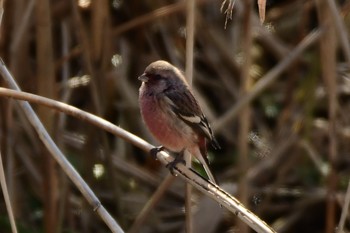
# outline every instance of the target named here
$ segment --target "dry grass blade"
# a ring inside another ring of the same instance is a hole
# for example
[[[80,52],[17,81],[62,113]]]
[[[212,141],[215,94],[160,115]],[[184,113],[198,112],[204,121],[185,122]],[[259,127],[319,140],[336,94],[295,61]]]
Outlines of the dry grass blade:
[[[186,34],[186,68],[185,72],[188,83],[192,86],[194,67],[193,68],[194,61],[194,50],[195,32],[196,4],[196,0],[187,0]],[[192,202],[193,194],[191,185],[187,183],[186,186],[185,204],[186,224],[186,232],[190,233],[194,233],[193,218],[193,209]],[[189,153],[185,153],[185,160],[188,167],[192,167],[192,155]]]
[[[221,5],[220,10],[222,12],[226,15],[225,19],[225,23],[224,27],[225,29],[227,28],[227,24],[228,20],[231,20],[232,18],[232,14],[235,3],[236,0],[224,0]],[[226,5],[227,2],[227,6],[226,9],[224,9]]]
[[[182,10],[186,7],[186,3],[182,1],[180,1],[180,2],[159,8],[156,10],[152,12],[136,18],[133,20],[117,27],[112,31],[113,36],[117,36],[128,31],[136,28],[162,17],[168,16],[172,14],[177,13]],[[206,3],[209,0],[198,0],[198,4]]]
[[[18,232],[17,229],[14,216],[12,207],[9,193],[8,192],[6,181],[4,170],[1,153],[0,154],[0,182],[2,190],[2,191],[5,201],[7,212],[10,220],[11,230],[12,228],[12,233],[16,233]]]
[[[0,182],[6,206],[7,212],[9,217],[11,228],[13,233],[17,233],[17,229],[15,221],[15,219],[11,203],[10,197],[7,186],[2,158],[1,149],[0,151]],[[2,0],[0,0],[0,29],[2,24],[2,19],[4,11],[3,7],[4,1]]]
[[[319,18],[321,26],[325,27],[325,32],[320,39],[320,58],[323,80],[324,78],[326,90],[328,95],[328,109],[329,127],[328,136],[329,140],[328,153],[328,158],[330,166],[330,170],[327,177],[327,193],[326,232],[329,233],[334,232],[336,225],[336,204],[334,198],[336,190],[336,185],[338,181],[338,175],[334,168],[337,160],[338,160],[338,146],[336,128],[338,106],[339,106],[337,98],[336,63],[336,40],[334,26],[332,22],[332,15],[329,8],[324,1],[317,1],[318,18]]]
[[[336,232],[339,233],[345,233],[344,227],[345,225],[346,219],[348,216],[350,205],[350,181],[349,181],[347,189],[345,196],[344,204],[342,206],[342,210],[341,215],[338,226]]]
[[[249,155],[249,141],[245,140],[249,137],[248,136],[251,126],[251,119],[252,109],[248,103],[242,110],[239,119],[239,136],[238,140],[239,154],[239,158],[241,170],[241,177],[239,181],[239,197],[243,204],[248,205],[249,201],[249,185],[247,177],[247,172],[250,166]],[[243,35],[242,33],[243,41],[243,61],[241,77],[240,76],[241,81],[240,94],[245,96],[251,90],[253,82],[250,71],[253,61],[252,55],[253,33],[252,34],[253,26],[252,18],[253,12],[252,1],[249,0],[244,2],[244,16]],[[246,225],[241,224],[243,223],[238,223],[238,228],[243,232],[247,232],[249,231]]]
[[[337,30],[337,32],[339,36],[340,42],[342,46],[344,55],[347,61],[349,68],[350,66],[350,44],[348,38],[349,33],[346,26],[341,18],[341,15],[336,5],[336,1],[328,0],[324,0],[327,2],[330,12],[330,13],[332,16],[332,20],[334,20],[334,25]]]
[[[258,4],[259,14],[260,21],[262,24],[265,20],[266,4],[266,0],[258,0]]]
[[[51,30],[52,25],[51,20],[51,13],[49,0],[38,0],[36,3],[35,16],[36,14],[36,38],[36,47],[37,59],[38,93],[49,98],[56,99],[57,97],[56,93],[54,68],[53,41]],[[44,188],[45,192],[44,197],[44,210],[45,214],[44,221],[45,230],[49,233],[55,233],[52,231],[58,227],[57,216],[57,210],[58,208],[56,200],[56,194],[58,191],[58,178],[56,170],[56,165],[53,158],[47,155],[45,150],[42,154],[43,172],[46,174],[46,179],[43,180]],[[54,120],[52,112],[48,112],[40,106],[38,110],[38,115],[47,131],[51,134],[53,134]]]
[[[10,50],[13,52],[17,51],[17,50],[19,47],[20,41],[23,39],[24,35],[28,29],[28,28],[30,21],[30,17],[32,16],[35,4],[35,0],[31,0],[28,2],[28,6],[26,7],[26,11],[23,18],[21,23],[20,23],[18,28],[16,30],[16,36],[14,36],[14,40],[11,46]]]
[[[328,168],[326,168],[320,157],[321,157],[316,151],[310,144],[310,143],[304,140],[303,140],[299,142],[302,148],[303,147],[307,152],[307,153],[310,157],[310,158],[315,165],[315,166],[319,171],[322,176],[326,177],[328,174]]]
[[[2,25],[2,19],[4,11],[3,4],[4,6],[4,0],[0,0],[0,25]]]

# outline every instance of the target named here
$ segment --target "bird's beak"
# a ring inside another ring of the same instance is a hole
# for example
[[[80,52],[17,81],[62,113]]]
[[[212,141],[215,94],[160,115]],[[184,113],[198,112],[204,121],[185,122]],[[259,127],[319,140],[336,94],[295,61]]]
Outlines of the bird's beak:
[[[138,77],[138,81],[139,80],[143,82],[147,82],[148,80],[148,78],[145,73],[143,74],[142,75]]]

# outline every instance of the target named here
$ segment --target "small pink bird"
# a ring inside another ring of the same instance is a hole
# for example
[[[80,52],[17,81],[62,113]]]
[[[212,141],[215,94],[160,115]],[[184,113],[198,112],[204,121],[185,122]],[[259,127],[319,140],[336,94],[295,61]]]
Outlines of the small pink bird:
[[[183,161],[183,154],[186,149],[198,159],[203,166],[210,180],[215,183],[215,179],[208,166],[206,140],[210,141],[214,149],[219,149],[220,147],[214,136],[209,124],[198,103],[193,95],[187,82],[182,72],[176,67],[165,61],[160,60],[150,64],[138,79],[142,82],[139,92],[139,102],[142,116],[145,123],[150,131],[157,141],[161,143],[161,147],[151,150],[151,154],[155,155],[159,150],[165,149],[171,152],[178,153],[173,163],[168,165],[171,169],[178,161]]]

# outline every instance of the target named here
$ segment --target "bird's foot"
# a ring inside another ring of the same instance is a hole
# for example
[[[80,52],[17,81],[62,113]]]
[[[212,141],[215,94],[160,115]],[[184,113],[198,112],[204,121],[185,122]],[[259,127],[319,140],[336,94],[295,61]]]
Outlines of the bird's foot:
[[[178,163],[183,163],[181,164],[186,165],[186,161],[183,158],[183,153],[179,152],[181,153],[178,153],[175,157],[175,159],[171,162],[170,162],[166,165],[166,169],[167,168],[170,170],[171,174],[175,176],[174,169]]]
[[[156,160],[157,159],[157,155],[159,152],[164,150],[165,148],[162,146],[158,146],[160,147],[155,147],[150,150],[150,153],[152,157]]]

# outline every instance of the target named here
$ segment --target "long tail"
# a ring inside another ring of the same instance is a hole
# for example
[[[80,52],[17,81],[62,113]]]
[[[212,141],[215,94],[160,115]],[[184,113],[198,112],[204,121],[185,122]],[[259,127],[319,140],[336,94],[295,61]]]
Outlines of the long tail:
[[[207,152],[205,147],[201,147],[203,148],[198,148],[197,153],[196,152],[195,156],[199,161],[202,165],[204,169],[207,174],[209,179],[212,183],[217,184],[216,180],[214,176],[209,167],[209,162],[207,158]]]
[[[217,184],[216,180],[210,169],[208,165],[208,163],[204,162],[206,163],[202,163],[203,166],[205,171],[206,172],[208,176],[210,181],[215,184]]]

